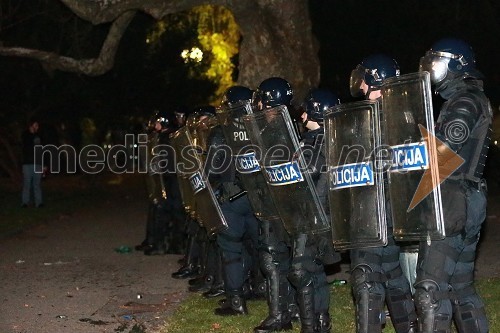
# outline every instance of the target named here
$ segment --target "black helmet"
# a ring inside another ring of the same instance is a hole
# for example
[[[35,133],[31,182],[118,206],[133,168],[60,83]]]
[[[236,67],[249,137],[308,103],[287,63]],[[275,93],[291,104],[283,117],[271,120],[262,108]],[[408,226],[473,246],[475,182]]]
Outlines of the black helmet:
[[[233,86],[226,90],[222,99],[222,105],[226,105],[230,106],[232,104],[238,103],[238,102],[247,100],[251,100],[252,98],[253,91],[247,87],[236,85],[237,86]]]
[[[393,58],[383,54],[375,54],[367,57],[351,72],[350,83],[350,89],[352,97],[359,97],[363,95],[361,88],[363,80],[368,87],[368,93],[374,90],[380,89],[383,81],[388,78],[400,75],[400,69],[398,64]]]
[[[305,106],[305,111],[308,116],[308,120],[315,121],[319,123],[323,122],[324,116],[324,112],[329,108],[336,105],[340,104],[339,98],[332,92],[326,89],[314,89],[309,92],[304,102]]]
[[[419,71],[428,71],[430,74],[431,83],[438,86],[438,91],[443,89],[449,81],[457,77],[472,77],[481,78],[483,75],[476,70],[476,62],[474,53],[471,46],[464,41],[456,38],[447,38],[436,41],[432,46],[420,60]]]
[[[195,113],[199,116],[215,116],[216,110],[217,109],[213,106],[209,105],[203,105],[205,106],[200,106],[194,109],[194,113]]]
[[[253,100],[252,102],[254,106],[258,106],[259,109],[273,107],[277,106],[282,105],[289,107],[293,98],[293,90],[289,82],[282,78],[278,77],[271,77],[261,82],[259,86],[253,95]]]

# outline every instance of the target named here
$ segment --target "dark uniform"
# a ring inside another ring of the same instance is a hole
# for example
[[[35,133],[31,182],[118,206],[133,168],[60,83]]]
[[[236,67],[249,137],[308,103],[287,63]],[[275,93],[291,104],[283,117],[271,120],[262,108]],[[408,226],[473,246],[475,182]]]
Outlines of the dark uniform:
[[[276,218],[268,218],[260,219],[259,253],[261,269],[265,277],[267,285],[267,300],[269,315],[254,329],[254,333],[266,333],[292,329],[292,319],[297,317],[298,313],[294,289],[288,279],[291,262],[292,243],[289,235],[285,229],[282,221],[277,215]],[[284,105],[290,110],[290,104],[293,97],[293,90],[287,81],[278,77],[271,77],[261,82],[253,97],[254,112],[258,112],[264,109]],[[268,200],[272,198],[263,198]]]
[[[352,289],[356,304],[356,333],[373,333],[382,332],[382,328],[385,323],[385,312],[384,305],[387,304],[393,325],[397,333],[407,333],[414,332],[416,327],[416,315],[409,282],[403,274],[400,263],[401,244],[394,241],[390,204],[387,199],[386,209],[387,231],[387,246],[357,248],[350,251]],[[380,96],[379,92],[384,79],[399,75],[399,67],[395,60],[383,54],[374,54],[364,59],[351,74],[351,94],[355,97],[364,95],[366,99],[374,100]]]
[[[313,234],[299,233],[293,236],[293,251],[291,268],[288,276],[291,283],[296,289],[302,333],[330,332],[331,324],[329,312],[330,300],[330,291],[327,281],[324,265],[338,262],[340,257],[333,249],[333,243],[331,237],[331,230],[323,233]],[[306,129],[308,129],[308,124],[314,124],[314,129],[307,130],[302,136],[301,144],[304,149],[303,155],[317,192],[323,207],[327,208],[328,184],[326,171],[326,158],[323,144],[324,132],[323,126],[316,128],[323,119],[323,111],[332,106],[338,104],[338,98],[328,91],[316,89],[311,92],[306,100],[306,111],[303,116]]]
[[[212,131],[209,141],[209,154],[207,166],[211,167],[209,179],[217,194],[221,209],[228,224],[228,228],[224,231],[217,234],[217,243],[222,253],[222,267],[227,299],[220,308],[215,309],[215,315],[228,315],[247,314],[244,286],[254,265],[258,267],[258,258],[256,250],[258,246],[258,221],[255,217],[247,196],[237,177],[234,162],[231,157],[231,153],[226,144],[222,129],[218,125]],[[245,248],[245,239],[250,240],[250,248]],[[214,152],[212,157],[210,152]]]
[[[177,180],[175,176],[174,153],[172,149],[169,149],[169,135],[173,128],[169,123],[168,116],[165,112],[160,111],[155,113],[148,127],[148,152],[147,156],[140,156],[140,163],[146,163],[148,172],[146,180],[149,201],[146,232],[146,238],[140,245],[136,246],[136,250],[142,250],[147,255],[152,255],[170,253],[181,253],[183,245],[182,226],[184,222],[185,216]],[[168,245],[164,240],[168,236]]]
[[[489,329],[483,302],[474,287],[474,263],[481,226],[486,217],[486,189],[482,175],[491,136],[492,111],[488,100],[483,92],[481,74],[476,71],[473,51],[467,43],[457,39],[444,39],[435,43],[420,62],[421,70],[429,71],[436,91],[446,100],[441,109],[436,125],[435,136],[465,161],[452,175],[441,184],[441,190],[446,236],[444,240],[428,242],[421,242],[415,287],[415,297],[419,318],[419,332],[426,333],[436,332],[443,333],[450,333],[452,318],[459,333],[487,333]],[[452,154],[444,155],[438,144],[438,163],[446,168],[446,162]]]

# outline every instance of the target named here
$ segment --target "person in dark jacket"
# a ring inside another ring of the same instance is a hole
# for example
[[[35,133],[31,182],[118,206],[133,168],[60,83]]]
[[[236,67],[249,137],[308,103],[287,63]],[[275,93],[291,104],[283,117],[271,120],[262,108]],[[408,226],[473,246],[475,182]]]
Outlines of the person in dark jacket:
[[[43,207],[43,201],[41,185],[41,180],[44,172],[42,150],[41,148],[42,142],[39,132],[39,121],[36,119],[31,119],[26,130],[22,133],[22,154],[23,162],[22,166],[23,178],[22,201],[22,207],[28,207],[31,199],[31,190],[33,190],[35,208]]]
[[[330,230],[322,233],[298,233],[293,235],[293,252],[291,268],[288,277],[292,285],[296,288],[301,326],[301,333],[325,333],[331,331],[331,322],[329,313],[330,299],[330,292],[326,276],[324,265],[340,261],[340,256],[334,251]],[[323,207],[328,207],[327,198],[328,192],[327,175],[324,171],[326,164],[326,160],[323,143],[324,132],[323,123],[323,113],[330,107],[339,104],[339,99],[331,92],[325,89],[313,89],[305,99],[305,111],[301,116],[305,130],[302,136],[301,145],[304,149],[304,157],[308,167],[307,171],[311,176]]]
[[[381,333],[386,320],[385,304],[387,307],[396,333],[415,333],[417,317],[411,292],[410,283],[403,273],[399,258],[403,244],[394,239],[392,215],[390,210],[391,206],[388,199],[386,199],[387,244],[383,246],[374,246],[350,249],[352,291],[354,296],[356,316],[356,333]],[[359,97],[364,96],[366,100],[376,101],[382,99],[381,87],[385,79],[401,75],[399,66],[393,58],[385,54],[372,54],[363,59],[351,73],[350,85],[352,97]]]
[[[436,137],[442,142],[438,146],[438,164],[445,169],[449,158],[459,155],[465,162],[441,184],[442,202],[446,236],[443,240],[428,242],[421,242],[420,246],[415,287],[415,302],[417,307],[419,332],[424,333],[438,332],[443,333],[450,333],[452,319],[460,333],[487,333],[489,329],[483,301],[474,288],[474,266],[476,251],[482,224],[486,217],[486,185],[482,177],[492,131],[492,110],[488,99],[483,92],[482,81],[482,74],[476,70],[474,53],[470,45],[462,40],[454,38],[445,38],[436,42],[420,61],[420,70],[429,72],[434,91],[447,101],[441,107],[435,130]]]

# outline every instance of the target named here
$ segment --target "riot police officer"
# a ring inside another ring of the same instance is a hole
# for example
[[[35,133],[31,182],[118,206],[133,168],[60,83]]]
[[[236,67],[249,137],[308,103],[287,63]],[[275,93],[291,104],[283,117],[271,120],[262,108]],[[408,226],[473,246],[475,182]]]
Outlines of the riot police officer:
[[[147,163],[148,176],[146,180],[147,184],[149,201],[146,231],[146,238],[141,244],[136,246],[136,250],[143,251],[145,255],[159,255],[167,253],[167,245],[165,239],[169,222],[169,213],[172,209],[172,214],[182,214],[182,206],[178,213],[173,213],[175,209],[179,209],[179,205],[175,205],[175,202],[181,202],[175,190],[175,184],[171,184],[171,170],[173,166],[172,154],[157,148],[164,144],[168,144],[168,135],[171,129],[172,129],[167,111],[160,111],[156,110],[150,120],[147,126],[148,144],[148,156],[141,156],[141,163]]]
[[[187,255],[188,262],[186,266],[171,276],[175,278],[184,278],[191,277],[189,291],[202,291],[207,292],[216,281],[216,277],[220,276],[221,265],[220,262],[220,252],[214,237],[209,237],[206,228],[199,223],[198,218],[199,213],[195,207],[188,226],[189,242],[189,247],[193,252]],[[206,161],[208,150],[208,140],[211,130],[211,122],[215,122],[215,107],[208,105],[195,108],[194,112],[189,116],[186,126],[188,126],[193,138],[196,150],[200,155],[200,159],[202,162]],[[206,220],[204,223],[211,222]]]
[[[185,250],[185,256],[181,263],[183,264],[177,271],[171,274],[172,277],[178,279],[197,278],[201,278],[201,281],[204,281],[202,274],[204,262],[205,262],[204,257],[206,253],[206,242],[199,241],[205,239],[206,232],[201,227],[196,218],[194,207],[192,207],[186,219],[185,228],[185,234],[187,237],[187,244]],[[197,111],[191,112],[185,119],[185,113],[177,112],[176,121],[179,125],[184,123],[184,125],[189,127],[198,122],[200,116]],[[200,281],[193,281],[193,284],[198,282]]]
[[[226,299],[219,308],[214,309],[215,314],[220,316],[247,314],[245,284],[253,265],[258,266],[258,257],[256,251],[258,247],[258,223],[247,196],[236,171],[231,152],[228,148],[221,126],[213,128],[209,143],[209,154],[207,166],[210,174],[209,179],[216,192],[224,215],[228,225],[227,229],[217,234],[217,242],[222,253],[222,266],[225,285]],[[234,86],[227,90],[223,99],[223,103],[235,103],[239,101],[251,99],[252,91],[248,88],[240,86]],[[251,245],[247,248],[245,244],[245,238],[250,240]]]
[[[267,300],[269,312],[268,316],[258,326],[254,328],[254,333],[265,333],[292,329],[292,318],[296,316],[298,311],[295,299],[295,293],[288,279],[288,275],[291,263],[291,241],[289,235],[286,231],[282,221],[278,218],[274,219],[260,219],[260,235],[259,239],[260,247],[259,252],[261,269],[266,279],[267,285]],[[271,77],[261,82],[257,89],[254,93],[252,103],[254,106],[254,111],[262,110],[282,105],[286,106],[290,110],[292,109],[291,102],[293,98],[293,90],[289,82],[282,78],[278,77]]]
[[[330,332],[331,324],[329,312],[330,296],[324,265],[338,262],[340,258],[334,251],[330,231],[317,234],[300,233],[293,235],[293,256],[291,268],[288,276],[290,281],[297,291],[297,297],[301,326],[301,333]],[[313,89],[305,99],[305,111],[301,116],[305,130],[302,136],[301,144],[304,149],[304,156],[308,168],[307,172],[311,175],[323,207],[327,207],[327,198],[328,190],[327,176],[325,172],[326,160],[323,145],[324,130],[323,126],[324,112],[330,107],[339,104],[339,99],[331,91],[324,89]]]
[[[445,240],[421,242],[415,287],[415,298],[419,321],[419,332],[426,333],[435,332],[450,333],[452,318],[459,333],[484,333],[489,331],[484,305],[474,286],[474,262],[481,226],[486,216],[486,186],[482,176],[491,135],[492,110],[488,99],[483,92],[482,75],[476,68],[475,55],[470,45],[462,40],[454,38],[447,38],[436,41],[420,60],[420,71],[428,71],[435,91],[446,101],[441,108],[435,130],[436,137],[445,144],[438,144],[438,162],[441,167],[445,167],[449,158],[457,154],[464,159],[464,163],[441,184],[442,201],[446,235]]]
[[[369,247],[353,249],[350,252],[352,289],[355,301],[356,321],[356,333],[372,333],[381,332],[385,319],[384,303],[387,303],[392,322],[396,332],[401,333],[415,332],[416,326],[416,315],[409,282],[403,274],[400,264],[399,257],[401,249],[400,244],[396,243],[393,236],[390,207],[387,203],[387,246]],[[352,72],[350,80],[351,94],[355,97],[362,96],[370,100],[376,100],[381,98],[381,86],[385,79],[399,75],[399,66],[394,59],[384,54],[374,54],[365,58]]]

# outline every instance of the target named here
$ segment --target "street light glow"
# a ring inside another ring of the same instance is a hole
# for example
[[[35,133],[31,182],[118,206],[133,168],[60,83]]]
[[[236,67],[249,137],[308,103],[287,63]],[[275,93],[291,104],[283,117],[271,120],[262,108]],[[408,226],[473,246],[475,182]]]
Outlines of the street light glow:
[[[197,47],[193,47],[189,50],[185,49],[181,52],[181,56],[186,64],[189,61],[200,62],[203,58],[203,54],[202,50]]]

